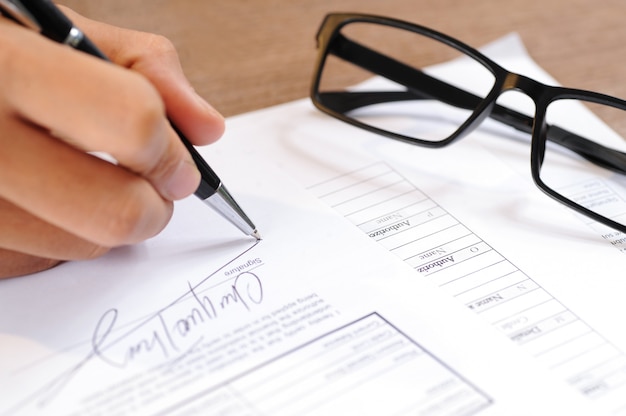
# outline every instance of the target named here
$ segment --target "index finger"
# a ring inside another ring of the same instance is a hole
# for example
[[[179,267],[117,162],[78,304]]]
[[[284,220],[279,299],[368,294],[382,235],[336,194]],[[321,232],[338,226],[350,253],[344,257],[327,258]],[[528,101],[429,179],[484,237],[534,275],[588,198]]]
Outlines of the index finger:
[[[185,76],[176,50],[168,39],[158,35],[115,27],[88,19],[66,8],[62,8],[76,25],[86,32],[104,53],[115,63],[141,73],[156,87],[165,104],[167,114],[182,132],[195,144],[208,144],[218,139],[224,133],[224,118],[205,100],[197,94]]]

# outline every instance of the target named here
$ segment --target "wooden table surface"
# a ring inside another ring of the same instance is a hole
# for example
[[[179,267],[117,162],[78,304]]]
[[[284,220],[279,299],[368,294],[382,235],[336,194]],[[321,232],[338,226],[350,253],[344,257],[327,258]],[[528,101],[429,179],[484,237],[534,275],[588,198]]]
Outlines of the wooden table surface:
[[[230,116],[307,96],[313,64],[316,53],[314,36],[325,14],[331,11],[363,12],[385,15],[411,21],[442,31],[476,47],[514,31],[520,34],[532,57],[564,86],[596,90],[626,99],[626,23],[626,1],[622,0],[381,0],[77,0],[59,0],[64,4],[91,18],[129,28],[162,34],[170,39],[178,49],[185,72],[197,91],[226,116]]]

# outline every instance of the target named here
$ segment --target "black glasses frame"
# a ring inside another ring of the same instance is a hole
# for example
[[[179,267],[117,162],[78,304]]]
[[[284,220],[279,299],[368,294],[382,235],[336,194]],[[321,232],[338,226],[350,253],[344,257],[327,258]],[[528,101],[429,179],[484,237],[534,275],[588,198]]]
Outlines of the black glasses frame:
[[[530,78],[508,71],[475,49],[447,35],[423,26],[396,19],[373,15],[350,13],[331,13],[326,16],[317,34],[318,53],[310,93],[313,104],[323,112],[345,122],[377,134],[412,144],[434,148],[443,147],[467,135],[489,117],[531,135],[531,173],[534,182],[544,193],[574,210],[592,219],[622,232],[626,232],[626,226],[586,208],[555,191],[543,182],[540,175],[547,140],[568,148],[595,164],[622,174],[626,174],[626,154],[606,147],[559,127],[547,124],[545,116],[548,105],[554,101],[564,99],[575,99],[608,106],[626,111],[626,101],[603,94],[590,91],[546,85]],[[342,27],[355,22],[376,24],[410,31],[440,42],[478,61],[494,75],[495,83],[485,98],[481,98],[429,75],[416,68],[406,65],[387,56],[364,46],[340,33]],[[424,140],[402,135],[368,125],[346,115],[351,110],[370,105],[388,102],[420,99],[435,99],[456,107],[473,110],[469,118],[450,136],[438,141]],[[356,92],[334,91],[324,93],[319,89],[323,70],[328,55],[334,55],[374,74],[381,75],[406,87],[406,91]],[[495,103],[499,96],[509,90],[522,91],[535,102],[535,116],[531,117]]]

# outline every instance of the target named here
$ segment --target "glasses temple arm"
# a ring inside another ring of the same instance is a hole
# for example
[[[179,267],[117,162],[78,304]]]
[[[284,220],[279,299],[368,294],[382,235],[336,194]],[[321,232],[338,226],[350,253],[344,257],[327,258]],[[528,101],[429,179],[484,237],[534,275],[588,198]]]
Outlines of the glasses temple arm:
[[[554,125],[547,125],[547,138],[552,142],[567,148],[599,166],[622,174],[626,174],[626,153],[606,147],[596,142],[591,141]]]
[[[466,91],[431,76],[422,71],[365,47],[339,34],[329,49],[329,53],[406,87],[406,91],[344,92],[320,92],[320,97],[328,107],[343,113],[362,107],[381,103],[411,100],[434,99],[456,107],[471,110],[477,108],[482,99]],[[606,168],[622,173],[626,173],[626,154],[609,148],[556,126],[547,125],[547,139],[569,149],[590,161]],[[532,133],[534,118],[500,105],[495,105],[489,116],[495,120],[527,133]]]

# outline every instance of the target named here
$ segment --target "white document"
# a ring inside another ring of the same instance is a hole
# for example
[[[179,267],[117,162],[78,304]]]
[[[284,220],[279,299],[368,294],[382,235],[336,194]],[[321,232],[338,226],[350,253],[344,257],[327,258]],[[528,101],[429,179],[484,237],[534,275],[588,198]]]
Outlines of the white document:
[[[530,137],[488,120],[474,133],[447,148],[434,150],[401,143],[366,132],[319,113],[305,101],[240,117],[232,123],[231,135],[239,137],[252,136],[245,146],[261,145],[268,156],[302,183],[306,189],[333,208],[383,247],[403,260],[415,270],[416,278],[428,280],[482,318],[541,365],[580,393],[596,406],[616,414],[626,414],[626,336],[620,318],[626,315],[624,273],[626,236],[592,222],[547,197],[533,184],[530,174]],[[484,52],[506,68],[551,85],[557,83],[530,59],[518,37],[512,35],[485,48]],[[582,107],[576,107],[567,115],[572,123],[596,129],[607,129],[600,120]],[[528,98],[516,92],[506,92],[500,102],[533,113]],[[439,66],[436,70],[471,77],[459,62]],[[616,196],[615,205],[626,208],[626,201]],[[271,130],[277,119],[281,120],[278,134]]]
[[[217,144],[201,150],[260,229],[261,243],[245,237],[193,197],[177,204],[172,222],[160,235],[143,244],[117,249],[97,261],[67,263],[47,272],[0,282],[0,415],[122,415],[126,414],[221,415],[492,415],[617,414],[626,410],[624,340],[618,319],[625,313],[620,297],[626,288],[619,276],[626,257],[592,227],[543,195],[530,183],[527,144],[480,132],[444,150],[419,149],[368,134],[317,112],[304,100],[229,119],[227,136]],[[498,60],[514,71],[517,66],[544,77],[513,37],[498,44],[507,52]]]

